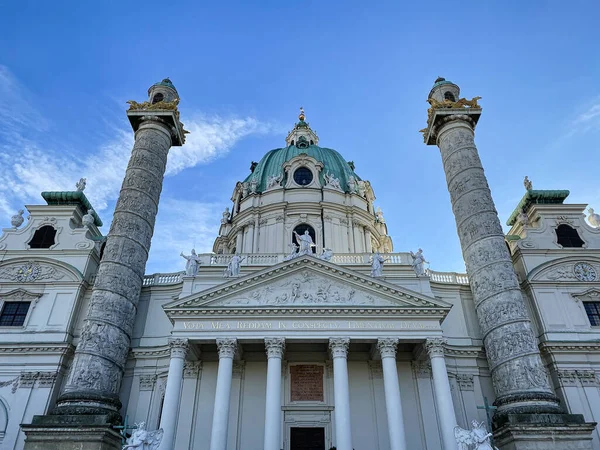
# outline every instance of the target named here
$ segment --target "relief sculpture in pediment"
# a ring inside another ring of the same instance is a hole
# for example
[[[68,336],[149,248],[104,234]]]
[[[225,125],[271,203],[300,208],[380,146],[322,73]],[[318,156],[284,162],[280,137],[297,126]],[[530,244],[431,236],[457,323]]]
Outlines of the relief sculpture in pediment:
[[[342,284],[323,277],[318,276],[307,271],[303,272],[297,275],[266,286],[255,289],[243,294],[243,297],[217,301],[215,305],[223,306],[246,305],[256,306],[331,305],[367,305],[383,304],[388,307],[392,303],[384,300],[376,301],[373,296],[358,291],[351,286]]]

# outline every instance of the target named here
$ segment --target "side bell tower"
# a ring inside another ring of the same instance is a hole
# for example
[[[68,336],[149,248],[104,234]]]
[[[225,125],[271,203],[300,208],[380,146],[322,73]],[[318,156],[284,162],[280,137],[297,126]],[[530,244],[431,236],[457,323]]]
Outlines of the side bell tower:
[[[495,441],[501,450],[530,450],[534,441],[541,448],[572,449],[591,449],[591,432],[596,424],[585,424],[582,415],[565,413],[553,391],[524,302],[522,293],[504,239],[504,235],[474,139],[474,131],[482,111],[478,103],[479,97],[468,100],[460,97],[459,86],[439,77],[430,92],[427,128],[421,130],[426,145],[437,145],[440,150],[458,233],[470,283],[496,396],[494,422]],[[568,433],[556,433],[563,426]]]
[[[135,134],[135,141],[115,210],[102,259],[99,266],[81,336],[66,379],[52,415],[34,417],[31,425],[22,426],[27,437],[24,449],[43,450],[92,448],[103,450],[120,448],[120,438],[112,426],[121,422],[119,394],[130,344],[144,274],[154,228],[167,160],[170,147],[184,145],[186,132],[180,120],[178,108],[179,98],[177,91],[168,78],[150,87],[148,101],[141,103],[129,101],[130,107],[127,114]]]

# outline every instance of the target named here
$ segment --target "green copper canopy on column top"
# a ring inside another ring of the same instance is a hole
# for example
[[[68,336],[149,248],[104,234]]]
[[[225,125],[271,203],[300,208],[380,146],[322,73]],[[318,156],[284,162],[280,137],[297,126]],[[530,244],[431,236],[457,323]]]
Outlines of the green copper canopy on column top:
[[[153,86],[163,86],[168,87],[176,91],[177,93],[177,90],[169,78],[167,77],[161,81],[153,84],[148,90],[149,93]]]

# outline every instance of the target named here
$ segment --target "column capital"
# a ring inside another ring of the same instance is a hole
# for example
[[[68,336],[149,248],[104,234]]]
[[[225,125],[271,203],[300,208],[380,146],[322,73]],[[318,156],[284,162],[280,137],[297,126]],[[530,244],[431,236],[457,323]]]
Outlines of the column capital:
[[[446,338],[428,338],[426,341],[425,346],[430,358],[444,356],[444,347],[447,342]]]
[[[396,355],[397,347],[399,340],[398,338],[379,338],[377,342],[377,348],[379,351],[382,358],[390,357],[395,359]]]
[[[233,359],[237,350],[237,339],[233,338],[217,338],[216,343],[218,348],[219,358],[231,358]]]
[[[187,338],[169,338],[168,342],[170,348],[171,358],[185,358],[189,349],[189,342]]]
[[[330,338],[329,343],[329,348],[334,359],[339,357],[343,358],[347,357],[348,348],[350,343],[350,338]]]
[[[282,358],[285,350],[285,338],[265,338],[265,343],[266,351],[268,358]]]

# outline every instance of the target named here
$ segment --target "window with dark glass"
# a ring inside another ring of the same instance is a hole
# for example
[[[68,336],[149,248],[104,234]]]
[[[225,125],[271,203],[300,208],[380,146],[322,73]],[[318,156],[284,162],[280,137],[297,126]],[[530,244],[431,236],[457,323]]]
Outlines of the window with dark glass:
[[[583,302],[589,321],[592,326],[600,326],[600,302]]]
[[[314,228],[307,224],[301,224],[297,226],[292,230],[295,231],[298,235],[302,236],[308,229],[308,234],[309,234],[311,238],[313,243],[316,243],[316,236]],[[295,234],[296,233],[292,232],[291,238],[293,243],[299,244],[296,239]],[[316,254],[316,247],[312,247],[312,252]]]
[[[5,302],[2,308],[0,315],[0,326],[23,326],[30,304],[30,302]]]
[[[561,224],[556,228],[557,242],[563,247],[583,247],[584,242],[579,236],[577,230],[565,224]]]
[[[33,237],[29,243],[30,248],[41,248],[39,249],[49,248],[55,244],[55,240],[56,230],[51,226],[44,226],[35,231]]]
[[[158,93],[156,94],[155,94],[152,100],[153,105],[154,104],[160,102],[164,100],[164,96],[162,93]]]
[[[305,167],[299,167],[294,173],[294,180],[298,185],[305,186],[311,183],[313,179],[313,176],[312,171]]]
[[[448,100],[454,102],[456,101],[455,97],[450,91],[446,91],[444,95],[445,100]]]

